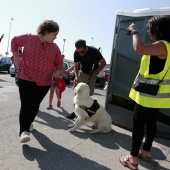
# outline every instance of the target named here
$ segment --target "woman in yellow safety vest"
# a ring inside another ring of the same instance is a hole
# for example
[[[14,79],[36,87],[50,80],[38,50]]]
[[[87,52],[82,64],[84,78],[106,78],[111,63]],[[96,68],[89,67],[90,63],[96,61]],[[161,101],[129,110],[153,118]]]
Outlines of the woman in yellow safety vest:
[[[148,20],[147,27],[147,32],[150,39],[153,42],[149,44],[143,44],[141,38],[137,29],[136,25],[133,23],[128,27],[128,31],[131,33],[132,37],[134,50],[139,54],[143,55],[140,66],[139,72],[135,80],[130,92],[130,98],[136,102],[134,110],[133,119],[132,142],[131,150],[129,155],[120,157],[120,163],[127,167],[131,169],[138,169],[138,158],[148,162],[151,160],[151,155],[150,150],[157,130],[156,119],[160,108],[170,108],[170,16],[154,16]],[[161,80],[160,86],[156,94],[150,94],[150,92],[143,92],[136,90],[135,85],[140,79],[148,85],[146,86],[152,86],[151,84],[160,80]],[[141,150],[140,149],[144,136],[145,134],[145,140]]]

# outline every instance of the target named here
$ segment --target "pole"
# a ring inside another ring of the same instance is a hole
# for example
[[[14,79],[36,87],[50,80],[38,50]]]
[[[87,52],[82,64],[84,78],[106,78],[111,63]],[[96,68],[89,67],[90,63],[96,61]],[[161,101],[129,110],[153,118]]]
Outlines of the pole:
[[[92,47],[93,39],[95,38],[91,37],[92,41],[91,40],[91,45]]]
[[[1,42],[4,36],[4,34],[2,34],[0,38],[0,42]]]
[[[64,48],[66,39],[63,39],[64,43],[63,45],[63,49],[62,54],[64,54]]]
[[[6,56],[8,56],[9,52],[8,53],[9,43],[11,30],[11,24],[14,19],[12,18],[11,17],[10,24],[9,33],[8,40],[7,49]]]

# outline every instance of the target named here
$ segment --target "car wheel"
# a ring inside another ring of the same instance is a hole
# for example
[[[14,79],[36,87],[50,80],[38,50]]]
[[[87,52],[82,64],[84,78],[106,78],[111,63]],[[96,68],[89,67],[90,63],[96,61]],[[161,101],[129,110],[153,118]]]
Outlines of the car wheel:
[[[11,74],[10,73],[11,77],[15,77],[15,74]]]
[[[99,81],[99,86],[103,88],[104,87],[106,82],[104,78],[101,78]]]

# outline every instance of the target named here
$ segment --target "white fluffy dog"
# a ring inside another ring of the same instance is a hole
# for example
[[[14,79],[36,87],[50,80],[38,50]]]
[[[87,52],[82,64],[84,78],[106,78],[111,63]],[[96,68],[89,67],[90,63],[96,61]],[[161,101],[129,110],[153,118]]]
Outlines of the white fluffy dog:
[[[90,90],[88,85],[84,83],[79,83],[75,88],[74,90],[76,95],[75,95],[74,99],[75,109],[75,113],[77,117],[74,123],[75,124],[69,124],[68,127],[70,128],[69,131],[72,132],[76,131],[78,129],[83,125],[85,124],[90,126],[94,126],[97,128],[94,130],[90,132],[93,133],[97,133],[101,132],[106,133],[110,132],[112,130],[111,127],[112,121],[110,116],[104,108],[97,103],[98,102],[94,100],[90,97],[89,92]],[[93,104],[93,108],[92,106]]]

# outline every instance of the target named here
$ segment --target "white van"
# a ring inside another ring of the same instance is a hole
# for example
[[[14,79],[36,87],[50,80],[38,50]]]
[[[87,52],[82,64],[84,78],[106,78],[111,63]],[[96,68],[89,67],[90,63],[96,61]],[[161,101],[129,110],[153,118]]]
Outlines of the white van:
[[[105,102],[106,109],[111,116],[114,124],[125,128],[131,130],[132,128],[132,118],[134,106],[134,102],[129,98],[129,94],[131,87],[139,69],[140,59],[141,61],[141,56],[134,51],[132,41],[132,37],[127,35],[127,29],[130,24],[134,22],[137,26],[139,32],[143,42],[147,44],[150,40],[147,34],[146,28],[146,24],[149,18],[156,15],[170,15],[170,7],[168,8],[152,9],[148,8],[136,10],[134,12],[118,11],[117,10],[114,35],[112,53],[110,65],[110,74],[108,83],[106,104]],[[157,136],[170,139],[170,109],[161,109],[158,118],[158,125]]]

